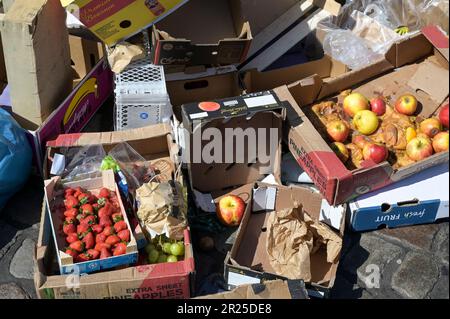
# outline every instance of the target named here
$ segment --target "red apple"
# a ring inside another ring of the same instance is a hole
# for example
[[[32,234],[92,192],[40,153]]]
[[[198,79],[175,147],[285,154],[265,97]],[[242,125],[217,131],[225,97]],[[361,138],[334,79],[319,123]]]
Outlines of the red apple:
[[[366,97],[359,93],[353,93],[349,95],[344,99],[343,106],[344,112],[349,116],[353,118],[359,111],[365,110],[369,110],[370,108],[368,99]]]
[[[339,142],[344,142],[348,137],[350,133],[350,129],[346,123],[344,121],[340,120],[336,120],[329,123],[328,123],[327,127],[327,131],[329,135],[334,141]]]
[[[433,155],[433,148],[431,140],[426,137],[420,136],[415,138],[408,143],[406,151],[408,156],[411,160],[418,161],[420,161],[429,157]]]
[[[441,132],[435,136],[432,143],[434,151],[437,153],[445,152],[449,150],[449,133],[447,132]]]
[[[389,153],[388,149],[384,146],[376,144],[368,143],[364,147],[363,151],[363,155],[365,160],[370,160],[376,163],[377,164],[381,163],[387,160]]]
[[[376,97],[378,98],[374,98],[370,101],[371,109],[371,110],[379,116],[381,116],[385,114],[386,112],[386,104],[385,100],[381,97]]]
[[[362,110],[364,111],[359,111],[355,116],[353,120],[353,123],[357,131],[365,135],[370,135],[374,133],[378,129],[379,125],[379,120],[377,116],[374,112],[367,110]]]
[[[234,227],[239,226],[241,222],[245,212],[246,206],[245,202],[239,197],[234,195],[230,195],[222,198],[217,206],[217,215],[220,221],[225,225],[230,227]]]
[[[402,96],[396,101],[395,108],[398,113],[410,116],[414,114],[417,110],[418,104],[416,97],[410,94],[407,94]]]
[[[439,118],[441,123],[444,127],[448,129],[449,127],[449,104],[447,103],[441,110],[439,114]]]
[[[335,142],[335,143],[330,144],[330,146],[333,151],[343,163],[346,163],[348,160],[350,156],[349,150],[347,148],[344,144],[339,142]]]
[[[364,149],[365,145],[371,141],[365,136],[363,135],[355,135],[352,140],[353,145],[354,144],[361,149]]]
[[[442,126],[439,120],[435,118],[431,118],[425,120],[420,123],[420,132],[427,135],[428,137],[432,138],[442,131]]]

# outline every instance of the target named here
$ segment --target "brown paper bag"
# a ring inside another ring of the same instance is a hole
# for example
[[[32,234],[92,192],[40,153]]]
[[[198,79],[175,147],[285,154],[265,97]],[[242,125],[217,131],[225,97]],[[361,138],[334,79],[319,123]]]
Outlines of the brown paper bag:
[[[108,60],[110,65],[113,72],[117,74],[122,72],[132,62],[140,59],[145,57],[145,53],[143,48],[137,45],[130,44],[130,43],[125,42],[120,44],[119,44],[112,49],[108,54]]]

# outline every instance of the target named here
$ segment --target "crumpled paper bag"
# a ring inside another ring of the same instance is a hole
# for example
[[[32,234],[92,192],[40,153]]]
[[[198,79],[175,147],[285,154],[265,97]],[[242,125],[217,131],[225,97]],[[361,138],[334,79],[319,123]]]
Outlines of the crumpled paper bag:
[[[302,206],[296,204],[294,208],[272,213],[269,217],[267,225],[267,251],[271,265],[277,274],[292,279],[302,279],[307,282],[312,280],[310,256],[315,254],[322,246],[326,246],[327,252],[327,262],[334,263],[339,257],[342,246],[342,239],[337,235],[326,225],[313,221],[307,214],[303,212]]]
[[[108,60],[112,70],[114,73],[118,74],[125,70],[126,67],[132,62],[140,59],[145,57],[145,53],[143,48],[137,45],[132,44],[125,42],[120,44],[119,44],[112,49],[108,54]]]
[[[164,234],[169,238],[179,240],[184,239],[184,231],[187,226],[186,219],[187,209],[184,198],[183,189],[178,183],[172,182],[165,182],[161,183],[153,182],[145,184],[136,191],[136,199],[138,203],[138,210],[137,215],[140,221],[145,227],[150,234],[152,238]]]

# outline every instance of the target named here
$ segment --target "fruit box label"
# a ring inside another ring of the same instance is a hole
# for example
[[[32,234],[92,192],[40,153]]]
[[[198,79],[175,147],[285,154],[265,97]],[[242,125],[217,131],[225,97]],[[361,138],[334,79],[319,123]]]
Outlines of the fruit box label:
[[[134,35],[154,24],[187,2],[189,0],[60,0],[65,8],[75,16],[105,43],[110,46],[118,42]]]
[[[441,204],[440,200],[432,200],[430,201],[425,201],[415,205],[400,206],[396,205],[391,206],[387,212],[383,212],[381,207],[375,207],[363,208],[356,211],[352,217],[352,226],[355,231],[361,231],[374,230],[384,226],[391,228],[413,225],[434,223],[436,220],[438,211]]]

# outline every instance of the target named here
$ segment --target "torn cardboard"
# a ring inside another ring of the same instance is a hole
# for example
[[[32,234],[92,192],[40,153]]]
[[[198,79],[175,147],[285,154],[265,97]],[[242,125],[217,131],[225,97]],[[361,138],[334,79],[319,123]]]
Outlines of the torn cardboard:
[[[108,60],[112,70],[114,73],[118,74],[125,70],[128,65],[132,62],[138,60],[143,59],[145,56],[144,48],[140,46],[125,42],[117,45],[112,49],[109,50],[108,55]]]

